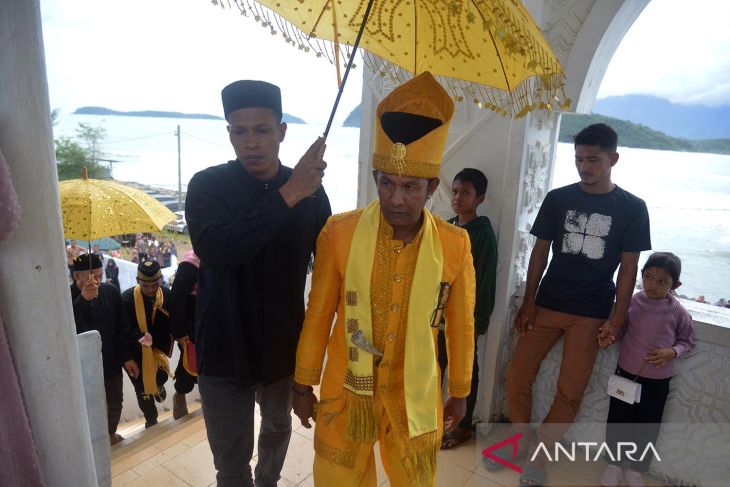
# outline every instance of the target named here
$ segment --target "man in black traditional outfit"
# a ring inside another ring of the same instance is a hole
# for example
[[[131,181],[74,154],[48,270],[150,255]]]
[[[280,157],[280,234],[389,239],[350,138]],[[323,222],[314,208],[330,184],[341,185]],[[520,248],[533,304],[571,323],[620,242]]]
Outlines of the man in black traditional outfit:
[[[145,429],[157,424],[158,412],[154,401],[163,402],[167,394],[164,386],[169,374],[169,362],[168,358],[171,353],[171,335],[169,306],[170,300],[170,290],[161,284],[162,276],[159,264],[151,260],[138,264],[137,285],[124,291],[121,295],[127,326],[130,331],[130,339],[132,358],[139,367],[137,374],[128,373],[136,393],[138,404],[145,417]]]
[[[70,287],[76,328],[78,334],[93,330],[97,331],[101,334],[103,368],[107,407],[110,442],[113,446],[123,439],[116,431],[121,417],[123,394],[122,364],[131,373],[138,373],[137,364],[132,360],[128,344],[129,331],[125,326],[120,295],[118,288],[102,281],[102,258],[96,254],[82,254],[74,258],[72,276],[74,280]]]
[[[171,291],[170,309],[172,314],[171,329],[173,339],[177,340],[180,356],[174,375],[173,418],[178,419],[188,414],[186,395],[192,391],[197,381],[197,373],[194,350],[195,326],[195,302],[197,294],[198,269],[200,265],[200,260],[191,249],[181,260],[178,265]]]
[[[324,140],[319,138],[308,150],[293,170],[282,165],[278,157],[279,145],[284,139],[287,127],[282,121],[281,94],[277,86],[261,81],[237,81],[222,89],[222,100],[230,138],[237,159],[199,172],[190,180],[186,200],[186,216],[195,253],[200,257],[196,311],[196,343],[200,391],[208,437],[217,471],[218,486],[254,486],[250,465],[254,441],[254,401],[259,403],[262,418],[255,478],[257,487],[275,486],[279,478],[291,435],[291,414],[292,384],[296,350],[304,314],[304,290],[307,268],[319,232],[331,213],[329,201],[321,185],[326,165],[322,159]]]

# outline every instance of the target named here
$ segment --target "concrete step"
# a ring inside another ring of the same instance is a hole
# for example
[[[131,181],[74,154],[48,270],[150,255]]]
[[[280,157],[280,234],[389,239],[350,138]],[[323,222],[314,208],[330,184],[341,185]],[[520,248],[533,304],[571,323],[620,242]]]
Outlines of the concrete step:
[[[162,420],[156,425],[148,429],[143,428],[131,434],[126,435],[124,440],[111,447],[111,455],[112,465],[154,447],[154,449],[161,451],[190,436],[201,430],[204,430],[204,424],[202,410],[198,407],[187,415],[175,421],[171,416]]]

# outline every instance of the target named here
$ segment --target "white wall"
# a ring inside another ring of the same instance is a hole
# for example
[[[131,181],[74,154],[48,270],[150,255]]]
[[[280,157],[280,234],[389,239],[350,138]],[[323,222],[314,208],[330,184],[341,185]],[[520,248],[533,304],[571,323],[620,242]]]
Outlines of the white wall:
[[[65,263],[56,169],[54,160],[39,6],[38,0],[21,1],[0,0],[0,145],[7,161],[22,210],[21,221],[14,234],[0,243],[0,306],[19,379],[42,472],[49,485],[88,486],[97,484],[91,448],[90,432],[84,397],[72,310],[68,287],[68,272]]]

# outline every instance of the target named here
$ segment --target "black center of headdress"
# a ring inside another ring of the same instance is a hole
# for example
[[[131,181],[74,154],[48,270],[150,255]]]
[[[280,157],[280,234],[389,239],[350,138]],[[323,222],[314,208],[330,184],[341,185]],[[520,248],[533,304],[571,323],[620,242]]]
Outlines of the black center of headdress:
[[[381,117],[381,125],[384,131],[393,143],[400,143],[407,145],[423,137],[443,124],[441,120],[425,116],[402,112],[385,112]]]

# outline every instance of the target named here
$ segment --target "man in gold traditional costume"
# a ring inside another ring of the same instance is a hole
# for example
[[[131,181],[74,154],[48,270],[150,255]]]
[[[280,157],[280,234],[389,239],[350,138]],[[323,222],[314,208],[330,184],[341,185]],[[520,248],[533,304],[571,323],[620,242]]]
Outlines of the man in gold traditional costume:
[[[303,425],[310,428],[309,418],[316,419],[314,477],[316,486],[376,486],[374,443],[379,440],[382,460],[393,487],[435,485],[436,459],[444,429],[454,429],[465,412],[465,400],[470,390],[473,350],[473,318],[475,279],[467,232],[436,217],[423,207],[437,187],[440,164],[454,107],[446,91],[426,72],[395,89],[377,107],[373,167],[379,197],[366,208],[330,217],[318,238],[311,294],[297,351],[293,408]],[[448,397],[443,405],[436,351],[438,324],[445,318],[448,355]],[[321,383],[320,398],[318,403],[311,386]],[[325,350],[328,362],[322,377]]]

